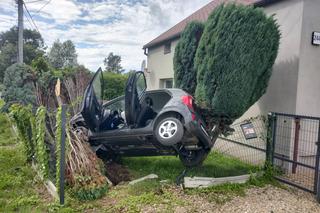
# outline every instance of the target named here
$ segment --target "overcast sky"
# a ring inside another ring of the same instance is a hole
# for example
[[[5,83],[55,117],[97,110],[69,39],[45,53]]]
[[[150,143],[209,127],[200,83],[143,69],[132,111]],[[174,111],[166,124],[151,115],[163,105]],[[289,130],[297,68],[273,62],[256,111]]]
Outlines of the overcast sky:
[[[211,1],[212,0],[50,0],[24,0],[47,46],[51,47],[52,43],[57,39],[63,41],[69,39],[75,43],[78,55],[78,61],[93,71],[104,64],[102,62],[109,52],[114,52],[122,57],[122,66],[127,70],[133,69],[140,70],[141,62],[145,57],[143,53],[142,46],[162,33],[195,11]],[[0,32],[5,31],[17,23],[17,8],[15,0],[0,0]],[[25,22],[25,28],[34,28],[24,16]]]

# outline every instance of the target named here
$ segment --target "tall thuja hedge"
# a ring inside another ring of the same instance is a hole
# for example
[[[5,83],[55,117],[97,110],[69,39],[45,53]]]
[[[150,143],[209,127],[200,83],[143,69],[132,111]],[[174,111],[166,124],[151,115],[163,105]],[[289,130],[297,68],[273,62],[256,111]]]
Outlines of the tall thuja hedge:
[[[202,33],[204,28],[204,24],[199,22],[190,22],[186,27],[182,34],[178,44],[177,44],[173,61],[174,67],[174,75],[175,83],[176,87],[180,88],[192,95],[194,95],[197,83],[196,81],[197,71],[194,66],[194,59]]]
[[[267,17],[261,9],[241,5],[230,4],[219,6],[209,17],[196,54],[195,64],[198,71],[197,78],[196,100],[211,110],[213,114],[226,116],[233,120],[238,118],[266,92],[273,65],[277,56],[280,37],[278,26],[273,16]]]

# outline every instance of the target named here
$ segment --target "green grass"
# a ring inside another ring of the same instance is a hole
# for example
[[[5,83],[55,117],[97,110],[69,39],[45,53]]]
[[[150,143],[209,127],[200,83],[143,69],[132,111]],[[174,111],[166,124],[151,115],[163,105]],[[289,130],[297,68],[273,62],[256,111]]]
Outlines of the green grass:
[[[271,182],[266,177],[258,178],[252,178],[247,184],[228,184],[202,189],[185,190],[184,192],[177,192],[172,183],[184,168],[177,157],[146,157],[124,158],[123,162],[135,178],[154,173],[160,176],[158,180],[148,180],[131,186],[126,185],[122,185],[112,188],[104,198],[98,200],[82,202],[72,198],[67,192],[66,197],[66,204],[62,206],[43,197],[38,191],[44,187],[29,164],[25,164],[26,161],[21,144],[16,144],[17,142],[10,129],[10,125],[6,117],[0,113],[1,128],[0,133],[0,212],[81,212],[85,211],[94,212],[141,212],[145,206],[160,207],[163,212],[173,212],[176,206],[188,206],[193,205],[184,199],[183,194],[200,196],[217,203],[223,203],[231,199],[235,196],[243,196],[245,193],[245,189],[254,185],[259,187]],[[201,176],[218,177],[240,175],[258,171],[258,167],[246,164],[236,159],[220,154],[216,152],[212,152],[205,161],[202,167],[192,169],[187,175],[190,176]],[[168,179],[169,183],[161,184],[159,180]]]
[[[1,113],[0,114],[0,146],[9,145],[15,144],[17,142],[16,138],[13,134],[11,127],[11,125],[6,115]]]
[[[0,150],[0,212],[8,212],[17,211],[21,212],[40,211],[38,208],[41,202],[37,192],[35,189],[41,183],[34,179],[35,175],[34,171],[30,167],[29,165],[25,164],[25,158],[20,150],[22,150],[20,146],[16,146],[14,147],[1,147]]]
[[[166,179],[174,181],[179,174],[183,171],[184,167],[180,162],[179,158],[172,156],[165,157],[161,156],[159,157],[144,157],[124,158],[123,163],[128,167],[130,171],[134,176],[136,178],[147,175],[153,173],[158,175],[161,180]],[[195,176],[218,177],[235,176],[239,175],[248,174],[248,173],[258,171],[259,167],[248,164],[242,162],[237,159],[215,152],[211,152],[206,159],[201,167],[194,168],[190,170],[187,174],[187,176]]]

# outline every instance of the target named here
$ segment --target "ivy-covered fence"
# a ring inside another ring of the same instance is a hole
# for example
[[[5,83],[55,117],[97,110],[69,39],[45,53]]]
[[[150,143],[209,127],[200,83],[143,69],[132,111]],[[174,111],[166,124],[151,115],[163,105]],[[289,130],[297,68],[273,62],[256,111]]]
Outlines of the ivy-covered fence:
[[[24,151],[26,158],[26,163],[33,163],[36,167],[38,174],[44,179],[49,179],[55,183],[56,171],[59,171],[51,166],[50,162],[56,162],[56,155],[52,153],[59,149],[57,149],[56,144],[50,144],[54,142],[54,141],[49,140],[50,136],[48,134],[46,127],[46,121],[49,115],[45,107],[42,106],[37,109],[35,109],[30,106],[26,106],[15,104],[10,107],[10,117],[12,118],[13,122],[17,128],[18,137],[23,145]],[[49,159],[54,157],[55,159]]]
[[[33,163],[39,175],[45,180],[50,180],[56,187],[58,193],[60,193],[60,203],[61,200],[65,185],[70,194],[80,200],[93,200],[101,197],[107,192],[107,182],[106,178],[103,174],[101,163],[86,141],[84,130],[76,129],[70,125],[67,106],[64,107],[64,111],[60,106],[55,112],[49,112],[46,108],[42,106],[37,109],[35,109],[30,106],[24,106],[16,104],[11,106],[10,111],[10,116],[17,128],[18,135],[23,147],[27,163]]]

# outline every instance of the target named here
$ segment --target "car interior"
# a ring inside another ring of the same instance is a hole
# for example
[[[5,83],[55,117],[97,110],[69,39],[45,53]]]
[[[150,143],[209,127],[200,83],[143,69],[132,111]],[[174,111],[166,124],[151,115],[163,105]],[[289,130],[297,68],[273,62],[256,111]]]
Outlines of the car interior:
[[[128,80],[124,91],[125,95],[112,100],[103,105],[103,87],[104,89],[102,71],[100,68],[95,75],[86,91],[82,114],[90,129],[95,132],[100,132],[109,130],[124,129],[122,128],[137,129],[147,127],[151,122],[169,101],[171,99],[171,95],[168,91],[164,90],[146,91],[146,81],[143,72],[139,72],[131,73]]]
[[[172,96],[166,91],[158,91],[148,91],[142,98],[140,103],[140,107],[139,114],[136,116],[134,128],[141,128],[147,126],[157,115],[161,110],[168,102]],[[125,112],[125,102],[124,95],[104,105],[104,113],[102,121],[100,125],[100,130],[103,131],[108,130],[112,130],[125,127],[127,126]]]

